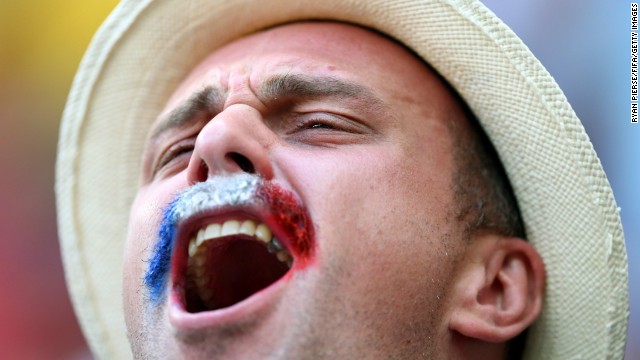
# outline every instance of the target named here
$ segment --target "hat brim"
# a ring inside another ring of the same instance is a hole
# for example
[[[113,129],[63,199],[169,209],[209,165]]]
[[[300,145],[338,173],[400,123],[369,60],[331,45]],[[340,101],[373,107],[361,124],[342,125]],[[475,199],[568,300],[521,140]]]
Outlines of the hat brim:
[[[56,187],[60,237],[68,286],[83,329],[94,353],[100,358],[131,358],[123,316],[122,291],[123,249],[127,231],[129,209],[136,192],[142,151],[149,128],[172,92],[193,67],[215,49],[239,37],[274,25],[311,19],[332,19],[374,28],[402,42],[433,66],[460,94],[470,106],[499,153],[519,203],[528,236],[543,258],[548,276],[542,316],[529,331],[524,358],[535,359],[595,358],[623,358],[628,314],[627,261],[619,215],[606,177],[585,131],[556,83],[515,34],[484,6],[473,0],[447,1],[330,0],[324,1],[252,0],[122,1],[97,33],[77,73],[64,114],[59,143]]]

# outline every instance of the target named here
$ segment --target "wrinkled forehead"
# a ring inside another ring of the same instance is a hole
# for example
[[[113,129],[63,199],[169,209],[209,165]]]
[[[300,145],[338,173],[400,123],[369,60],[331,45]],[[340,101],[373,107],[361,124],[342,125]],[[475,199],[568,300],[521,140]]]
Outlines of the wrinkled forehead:
[[[243,81],[257,94],[261,85],[274,76],[288,74],[303,74],[309,76],[344,79],[368,88],[374,93],[389,101],[401,98],[416,104],[424,103],[433,109],[456,105],[455,97],[448,86],[430,66],[399,42],[376,31],[352,24],[335,22],[318,21],[290,23],[267,29],[242,37],[215,50],[196,66],[174,92],[163,111],[166,112],[202,88],[213,85],[225,93]]]

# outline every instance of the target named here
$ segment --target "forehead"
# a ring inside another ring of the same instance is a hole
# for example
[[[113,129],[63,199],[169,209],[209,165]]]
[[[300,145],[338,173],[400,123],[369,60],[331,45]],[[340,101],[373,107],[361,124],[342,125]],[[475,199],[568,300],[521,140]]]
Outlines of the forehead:
[[[247,86],[257,94],[261,85],[270,78],[280,75],[297,74],[343,79],[367,87],[385,100],[399,99],[406,102],[419,103],[427,102],[432,111],[450,104],[452,100],[448,90],[436,74],[423,62],[399,44],[373,31],[353,25],[328,22],[309,22],[284,25],[240,38],[215,51],[197,66],[178,88],[168,103],[165,110],[169,110],[206,86],[214,85],[224,92],[235,91],[238,87]]]

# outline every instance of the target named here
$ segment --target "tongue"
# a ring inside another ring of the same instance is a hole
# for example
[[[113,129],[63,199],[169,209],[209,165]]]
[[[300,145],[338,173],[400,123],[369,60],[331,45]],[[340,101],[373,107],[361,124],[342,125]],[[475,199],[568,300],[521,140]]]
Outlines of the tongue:
[[[210,279],[207,287],[212,295],[209,301],[199,300],[205,305],[203,310],[214,310],[231,306],[247,298],[281,278],[288,270],[288,266],[278,260],[276,256],[270,254],[264,244],[252,238],[244,238],[235,236],[211,241],[207,250],[206,272]]]

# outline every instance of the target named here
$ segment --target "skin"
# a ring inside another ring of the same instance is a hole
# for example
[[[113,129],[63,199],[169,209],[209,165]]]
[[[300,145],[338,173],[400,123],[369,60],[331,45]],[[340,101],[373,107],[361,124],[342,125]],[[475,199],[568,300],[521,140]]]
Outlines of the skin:
[[[473,247],[463,235],[463,226],[453,220],[453,138],[450,131],[452,121],[464,127],[466,120],[458,103],[434,73],[399,45],[371,31],[349,25],[330,23],[306,23],[283,26],[242,38],[216,51],[198,65],[174,93],[152,131],[157,133],[169,114],[206,86],[221,88],[222,101],[218,109],[191,122],[167,130],[149,140],[144,155],[140,187],[132,208],[125,256],[124,303],[129,336],[136,358],[285,358],[306,359],[329,358],[462,358],[483,353],[489,358],[502,355],[503,342],[516,335],[537,317],[543,281],[530,275],[544,272],[530,247],[517,245],[515,251],[505,251],[503,260],[493,258],[509,241],[491,234],[475,240]],[[141,282],[164,208],[176,192],[208,177],[244,171],[227,155],[238,152],[250,161],[258,174],[297,194],[312,218],[316,235],[315,264],[293,274],[281,291],[261,310],[243,315],[241,320],[191,332],[176,328],[169,319],[166,301],[157,307],[146,300],[146,290]],[[269,78],[285,74],[303,74],[319,78],[339,79],[364,88],[377,103],[341,96],[287,96],[275,99],[264,96],[263,85]],[[533,297],[533,308],[514,330],[498,334],[485,323],[495,323],[496,303],[506,304],[501,290],[482,291],[498,280],[507,261],[524,285],[511,299]],[[187,148],[158,169],[178,143]],[[477,303],[488,304],[477,322],[466,321],[479,314]]]

